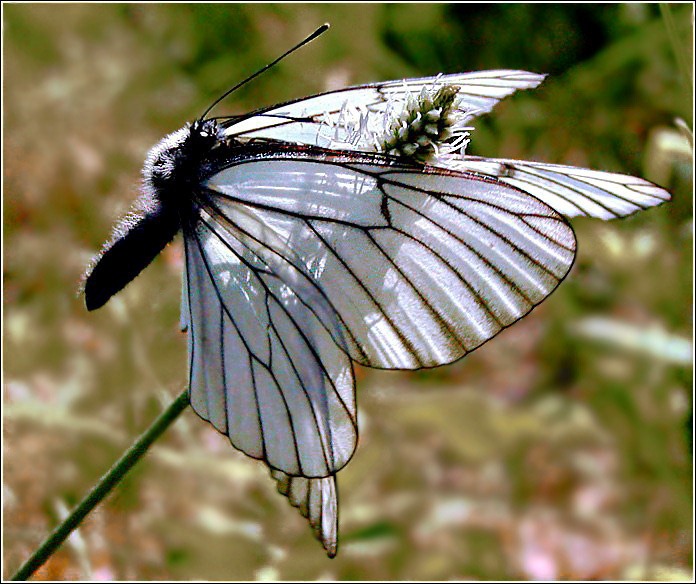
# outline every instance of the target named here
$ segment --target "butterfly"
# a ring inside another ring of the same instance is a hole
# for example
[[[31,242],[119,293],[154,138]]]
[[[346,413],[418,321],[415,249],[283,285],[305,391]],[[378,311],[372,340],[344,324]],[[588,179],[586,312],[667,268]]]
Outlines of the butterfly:
[[[229,438],[233,446],[268,466],[279,490],[305,516],[330,557],[336,555],[338,542],[338,500],[336,476],[354,454],[358,437],[353,362],[369,367],[412,370],[455,362],[522,318],[552,293],[570,271],[576,254],[576,238],[567,218],[583,215],[612,220],[669,201],[669,192],[640,178],[561,165],[465,155],[471,122],[513,92],[538,86],[545,76],[517,70],[494,70],[374,83],[336,90],[263,108],[244,115],[212,118],[206,114],[160,141],[147,156],[141,197],[88,268],[83,287],[88,310],[99,308],[141,272],[179,232],[183,233],[185,256],[181,317],[188,344],[190,403],[196,413]]]

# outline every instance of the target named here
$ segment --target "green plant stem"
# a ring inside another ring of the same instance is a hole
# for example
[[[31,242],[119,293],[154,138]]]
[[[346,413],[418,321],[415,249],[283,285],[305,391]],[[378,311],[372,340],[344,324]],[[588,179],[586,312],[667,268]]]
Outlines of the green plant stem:
[[[52,532],[40,546],[12,577],[12,581],[20,581],[28,579],[38,568],[42,566],[86,516],[123,478],[130,469],[142,458],[149,448],[172,423],[189,404],[188,390],[184,390],[101,478],[88,494],[65,520]]]

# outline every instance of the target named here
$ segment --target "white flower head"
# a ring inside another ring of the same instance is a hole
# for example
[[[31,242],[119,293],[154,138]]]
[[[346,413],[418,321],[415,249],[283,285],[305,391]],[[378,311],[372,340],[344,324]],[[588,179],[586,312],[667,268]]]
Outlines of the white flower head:
[[[318,130],[317,143],[329,148],[359,150],[371,150],[395,156],[404,157],[419,163],[436,163],[439,156],[463,153],[469,141],[469,132],[472,128],[467,124],[474,112],[461,106],[462,99],[458,97],[459,86],[440,83],[438,76],[433,83],[425,86],[416,95],[406,89],[397,100],[392,93],[387,97],[380,111],[352,107],[347,101],[335,114],[324,114]]]
[[[452,85],[442,85],[438,87],[435,83],[432,87],[424,86],[418,95],[408,93],[402,102],[392,102],[385,112],[384,126],[385,130],[382,135],[376,137],[377,151],[408,158],[421,163],[436,162],[438,156],[462,150],[468,142],[470,128],[466,124],[470,112],[460,109],[458,95],[459,87]]]

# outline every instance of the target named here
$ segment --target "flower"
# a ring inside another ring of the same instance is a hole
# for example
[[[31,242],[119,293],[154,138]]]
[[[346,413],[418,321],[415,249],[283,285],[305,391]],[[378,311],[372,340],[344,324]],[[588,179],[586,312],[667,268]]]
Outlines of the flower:
[[[376,150],[390,155],[408,158],[421,163],[436,162],[438,155],[462,149],[468,144],[469,128],[461,126],[462,112],[458,108],[457,94],[460,88],[452,85],[445,85],[437,89],[424,87],[417,97],[409,94],[402,105],[400,113],[393,117],[382,137],[377,137]]]
[[[469,131],[473,129],[467,124],[476,112],[461,107],[462,100],[458,96],[459,86],[439,83],[437,79],[430,86],[423,86],[417,95],[408,92],[397,94],[404,97],[395,98],[390,94],[378,109],[357,109],[344,102],[337,115],[324,114],[318,131],[317,142],[329,148],[340,149],[349,146],[351,150],[375,151],[421,163],[437,164],[440,157],[463,154],[469,140]]]

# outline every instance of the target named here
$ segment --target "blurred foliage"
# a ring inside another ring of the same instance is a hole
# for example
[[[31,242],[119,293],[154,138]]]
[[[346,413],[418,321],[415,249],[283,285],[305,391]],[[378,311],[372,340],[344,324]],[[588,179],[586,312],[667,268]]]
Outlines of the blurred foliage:
[[[342,545],[336,560],[327,560],[303,519],[277,495],[264,467],[238,453],[194,414],[185,414],[127,479],[36,576],[43,579],[658,579],[689,579],[692,568],[692,360],[675,360],[670,347],[692,347],[692,160],[673,121],[678,116],[692,129],[692,6],[670,5],[671,33],[656,4],[369,4],[4,4],[4,258],[4,575],[9,576],[129,443],[180,390],[185,378],[185,341],[177,326],[181,247],[175,243],[104,310],[88,315],[76,293],[83,268],[135,196],[143,157],[152,143],[202,112],[222,91],[280,54],[325,20],[333,24],[330,33],[229,97],[217,113],[242,111],[347,84],[476,69],[519,68],[552,74],[540,89],[514,96],[476,124],[472,153],[572,164],[641,175],[673,190],[673,203],[615,223],[575,220],[580,252],[571,276],[541,308],[472,355],[449,367],[412,373],[357,370],[361,442],[355,458],[340,475]],[[619,329],[631,342],[617,341]]]

